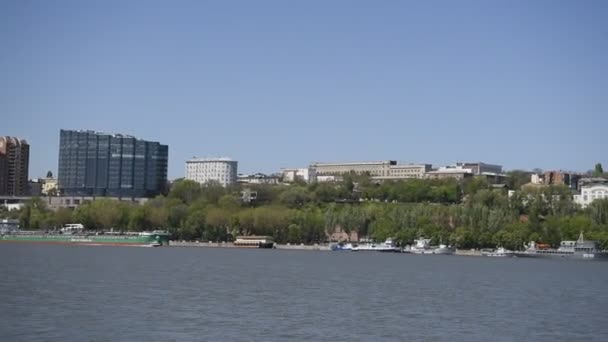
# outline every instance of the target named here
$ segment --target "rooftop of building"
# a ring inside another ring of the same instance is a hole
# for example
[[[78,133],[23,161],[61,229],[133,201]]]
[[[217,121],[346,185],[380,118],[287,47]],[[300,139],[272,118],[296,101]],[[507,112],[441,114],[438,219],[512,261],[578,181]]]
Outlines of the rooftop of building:
[[[486,176],[502,177],[506,177],[508,176],[507,174],[491,172],[481,172],[481,174],[479,175]]]
[[[200,162],[237,162],[228,157],[194,157],[186,161],[187,163]]]
[[[473,173],[472,169],[464,168],[461,166],[445,166],[435,170],[429,171],[427,173],[435,174],[444,173]]]
[[[404,168],[411,167],[415,167],[424,168],[433,166],[431,164],[417,163],[399,163],[395,165],[391,165],[392,168],[398,168],[402,167]]]
[[[28,145],[28,144],[27,140],[21,138],[10,136],[0,136],[0,141],[3,141],[8,144],[13,144],[18,146],[23,144],[24,145]]]
[[[580,172],[578,172],[567,170],[545,170],[541,175],[547,174],[549,173],[553,173],[570,174],[580,174]]]
[[[115,137],[130,138],[135,138],[136,140],[136,137],[130,135],[118,133],[113,133],[98,131],[93,130],[73,129],[61,129],[61,131],[69,132],[84,133],[99,135],[106,135]]]
[[[397,165],[397,162],[393,160],[385,160],[383,161],[372,161],[350,162],[315,162],[311,163],[311,166],[345,166],[366,165]]]
[[[594,183],[587,183],[582,185],[581,188],[590,189],[590,188],[599,187],[605,188],[608,187],[608,182],[600,183],[601,182],[598,182]]]
[[[582,177],[584,178],[580,178],[579,181],[581,183],[604,183],[608,182],[608,179],[600,177]]]
[[[482,162],[476,161],[478,162],[458,162],[455,164],[459,166],[470,165],[488,166],[493,167],[501,167],[502,169],[502,165],[498,164],[494,164]]]
[[[59,130],[62,132],[68,132],[85,133],[97,135],[102,136],[109,136],[115,138],[119,138],[132,139],[150,142],[154,143],[155,141],[139,138],[136,137],[131,135],[119,133],[111,133],[98,131],[90,130],[82,130],[64,129]]]
[[[300,168],[280,168],[280,171],[285,172],[297,171],[308,170],[308,167],[302,167]]]
[[[252,174],[238,174],[238,178],[278,178],[278,176],[274,175],[269,175],[262,173],[256,173]]]

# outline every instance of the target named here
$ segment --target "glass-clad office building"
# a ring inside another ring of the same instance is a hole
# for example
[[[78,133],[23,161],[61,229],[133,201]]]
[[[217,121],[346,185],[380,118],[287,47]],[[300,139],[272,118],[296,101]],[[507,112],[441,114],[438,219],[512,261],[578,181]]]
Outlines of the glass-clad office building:
[[[59,190],[63,196],[97,196],[120,197],[153,197],[161,193],[165,186],[167,179],[168,153],[168,146],[155,142],[141,140],[131,136],[116,134],[107,134],[91,131],[60,130],[60,144],[58,178]]]

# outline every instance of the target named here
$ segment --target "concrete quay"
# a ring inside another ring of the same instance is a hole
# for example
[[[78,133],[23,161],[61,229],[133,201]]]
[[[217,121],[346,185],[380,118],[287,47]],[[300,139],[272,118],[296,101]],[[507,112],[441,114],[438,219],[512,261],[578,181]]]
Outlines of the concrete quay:
[[[234,246],[233,243],[227,242],[220,242],[216,243],[212,242],[200,242],[180,241],[169,241],[169,246],[174,247],[197,247],[220,248],[235,248],[238,246]]]

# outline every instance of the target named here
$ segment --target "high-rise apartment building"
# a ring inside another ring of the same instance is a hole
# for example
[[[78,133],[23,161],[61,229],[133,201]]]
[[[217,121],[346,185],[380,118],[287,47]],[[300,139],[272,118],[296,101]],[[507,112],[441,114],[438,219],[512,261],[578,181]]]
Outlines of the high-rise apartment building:
[[[224,187],[228,185],[233,184],[237,181],[237,161],[234,161],[228,158],[194,158],[186,161],[186,179],[195,181],[202,184],[212,181],[215,181],[219,183]]]
[[[0,195],[9,196],[24,196],[28,194],[28,181],[29,159],[29,145],[26,140],[7,136],[2,136],[0,139]]]
[[[131,136],[118,134],[107,134],[91,131],[60,130],[60,142],[58,184],[60,194],[66,196],[97,196],[120,197],[153,197],[159,194],[165,187],[167,179],[168,153],[168,146],[159,143],[142,140]]]

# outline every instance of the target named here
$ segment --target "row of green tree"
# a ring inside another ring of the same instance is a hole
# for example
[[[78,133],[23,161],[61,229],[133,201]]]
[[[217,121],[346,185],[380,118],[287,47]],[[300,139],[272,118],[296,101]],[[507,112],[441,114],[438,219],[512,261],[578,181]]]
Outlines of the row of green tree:
[[[239,235],[271,235],[280,243],[326,243],[330,234],[338,228],[348,233],[355,232],[361,237],[369,237],[379,241],[392,237],[405,246],[421,235],[439,242],[455,244],[460,248],[479,248],[501,246],[515,249],[532,240],[556,245],[562,240],[576,239],[582,230],[587,237],[599,240],[608,248],[608,200],[597,200],[584,210],[573,203],[570,190],[562,186],[553,186],[535,190],[522,190],[509,197],[506,191],[493,189],[481,177],[462,183],[452,180],[412,180],[375,184],[367,177],[349,175],[340,183],[277,185],[252,185],[247,188],[257,193],[257,200],[243,204],[240,186],[224,188],[212,183],[203,186],[188,180],[177,181],[167,195],[151,199],[142,205],[108,199],[98,199],[84,204],[75,209],[48,210],[43,199],[33,198],[22,210],[0,214],[20,219],[21,226],[31,229],[55,229],[69,223],[81,223],[91,230],[126,230],[137,231],[157,229],[169,230],[175,239],[194,240],[228,241]]]

